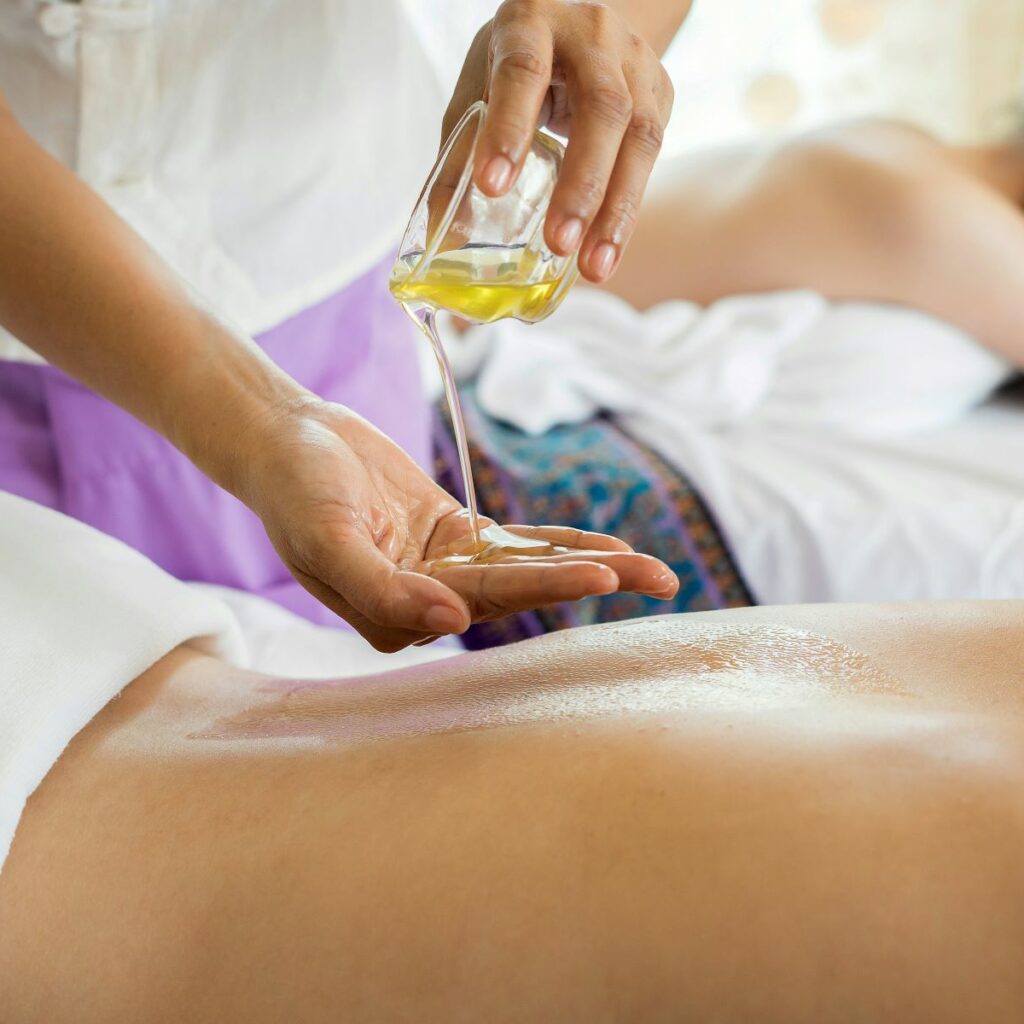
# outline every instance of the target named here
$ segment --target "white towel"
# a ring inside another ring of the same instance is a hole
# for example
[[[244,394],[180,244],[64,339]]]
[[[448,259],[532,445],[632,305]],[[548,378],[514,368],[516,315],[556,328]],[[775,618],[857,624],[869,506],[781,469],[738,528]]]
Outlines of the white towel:
[[[560,423],[579,422],[599,412],[613,413],[651,436],[721,430],[733,426],[802,426],[862,436],[896,436],[951,421],[984,399],[1013,372],[1006,362],[959,330],[926,314],[900,307],[866,303],[832,303],[812,292],[785,292],[727,298],[705,309],[684,301],[668,302],[641,313],[616,297],[582,287],[571,294],[553,319],[537,326],[508,321],[471,331],[462,346],[479,361],[478,398],[485,411],[530,433],[541,433]]]
[[[76,733],[129,682],[178,645],[186,642],[236,663],[245,663],[245,647],[233,617],[224,604],[204,594],[194,593],[125,545],[65,516],[0,491],[0,869],[5,859],[25,802]]]
[[[426,647],[409,647],[393,654],[383,654],[375,650],[352,629],[320,626],[298,616],[276,604],[250,593],[208,584],[190,583],[188,588],[201,591],[224,602],[234,615],[244,636],[249,658],[249,668],[260,673],[303,679],[326,678],[335,679],[369,675],[446,658],[465,651],[456,637],[444,638]]]

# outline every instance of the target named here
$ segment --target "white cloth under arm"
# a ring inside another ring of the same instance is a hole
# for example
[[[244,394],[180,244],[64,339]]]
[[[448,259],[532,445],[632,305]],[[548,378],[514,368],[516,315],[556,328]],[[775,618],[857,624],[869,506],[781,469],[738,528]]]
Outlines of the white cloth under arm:
[[[174,579],[137,552],[86,525],[18,497],[0,492],[0,870],[5,860],[26,801],[72,739],[121,689],[170,651],[184,642],[236,664],[246,664],[246,648],[234,616],[224,603]]]

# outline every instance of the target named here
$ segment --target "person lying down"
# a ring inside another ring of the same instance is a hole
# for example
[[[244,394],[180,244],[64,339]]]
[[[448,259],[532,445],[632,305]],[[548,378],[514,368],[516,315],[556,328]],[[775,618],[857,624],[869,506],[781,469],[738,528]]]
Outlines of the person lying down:
[[[241,668],[226,608],[190,619],[192,591],[104,537],[102,587],[116,579],[123,601],[93,601],[120,615],[121,644],[96,644],[72,630],[61,654],[37,660],[35,685],[101,694],[96,652],[105,652],[110,692],[131,658],[148,649],[153,661],[80,727],[44,720],[35,729],[78,731],[27,804],[0,880],[0,1019],[13,1022],[276,1022],[430,1020],[688,1020],[816,1022],[826,1017],[913,1022],[1021,1020],[1024,1015],[1024,928],[1019,910],[1024,894],[1024,648],[1019,635],[1024,602],[764,608],[642,620],[582,629],[370,676],[310,681]],[[107,625],[81,601],[79,610],[100,640]],[[31,621],[13,612],[12,655]],[[179,644],[207,630],[220,640]]]
[[[663,161],[650,187],[630,249],[616,276],[604,286],[642,310],[663,300],[685,298],[707,305],[724,296],[807,287],[835,300],[868,300],[917,308],[961,329],[1019,368],[1024,368],[1024,332],[1020,331],[1024,297],[1024,134],[983,146],[949,146],[908,124],[876,119],[835,125],[772,145],[745,144]]]
[[[661,163],[638,215],[636,232],[617,274],[599,288],[576,288],[554,319],[535,327],[509,322],[470,331],[459,354],[464,376],[474,376],[480,406],[489,416],[534,435],[601,414],[617,416],[630,434],[673,458],[695,433],[743,424],[784,425],[805,431],[886,437],[910,434],[958,420],[1024,368],[1021,253],[1024,249],[1024,135],[983,147],[948,146],[907,124],[867,120],[840,124],[771,144],[753,143],[688,154]],[[681,467],[688,476],[698,471],[691,458]]]

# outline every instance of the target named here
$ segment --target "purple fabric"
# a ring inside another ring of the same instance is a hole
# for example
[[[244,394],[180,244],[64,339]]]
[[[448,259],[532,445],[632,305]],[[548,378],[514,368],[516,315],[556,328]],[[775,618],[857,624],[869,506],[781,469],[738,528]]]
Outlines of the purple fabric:
[[[340,621],[294,581],[271,546],[258,519],[246,507],[208,480],[163,438],[54,367],[0,362],[0,488],[64,512],[128,543],[179,579],[215,583],[262,595],[315,622],[337,626]],[[387,433],[425,468],[430,466],[430,412],[421,388],[415,331],[387,290],[387,267],[380,265],[331,298],[263,334],[257,340],[276,363],[319,396],[352,407]]]

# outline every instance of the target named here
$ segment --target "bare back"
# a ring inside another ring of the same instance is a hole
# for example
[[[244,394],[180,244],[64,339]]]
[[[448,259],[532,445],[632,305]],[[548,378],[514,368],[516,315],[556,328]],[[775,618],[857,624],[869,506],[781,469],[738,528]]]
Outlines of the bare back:
[[[193,654],[177,653],[138,681],[79,737],[32,800],[0,884],[0,1017],[14,1021],[338,1020],[821,1020],[825,1007],[842,1007],[855,1017],[907,1021],[1012,1020],[1024,1014],[1021,842],[1024,838],[1024,651],[1021,603],[757,609],[592,628],[372,679],[317,684],[252,677]]]
[[[638,229],[620,269],[606,287],[642,308],[676,297],[707,304],[726,295],[807,287],[832,298],[897,303],[938,315],[1024,367],[1024,213],[1024,144],[1018,141],[980,149],[951,148],[906,125],[869,121],[840,125],[770,147],[749,145],[678,158],[662,168],[645,202]]]

